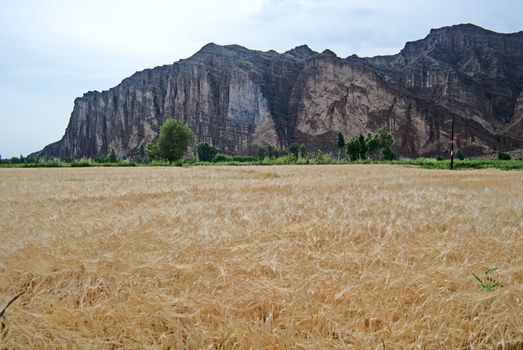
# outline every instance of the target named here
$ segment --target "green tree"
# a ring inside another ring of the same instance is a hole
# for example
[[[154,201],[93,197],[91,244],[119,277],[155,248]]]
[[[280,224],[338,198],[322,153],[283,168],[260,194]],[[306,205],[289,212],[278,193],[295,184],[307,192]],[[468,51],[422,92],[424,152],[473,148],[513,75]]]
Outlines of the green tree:
[[[337,134],[337,138],[338,156],[338,160],[340,157],[340,153],[341,155],[342,150],[345,146],[345,141],[344,136],[340,133]]]
[[[382,151],[383,159],[388,160],[393,160],[395,157],[394,153],[393,153],[391,148],[388,146],[384,148],[382,148]]]
[[[298,159],[299,151],[299,145],[295,142],[291,144],[289,148],[289,153],[295,158],[293,159]]]
[[[365,137],[361,134],[360,134],[357,141],[359,145],[359,158],[362,159],[366,159],[367,147],[365,140]]]
[[[216,154],[220,153],[220,150],[212,146],[207,143],[201,143],[197,145],[196,150],[198,157],[199,160],[203,162],[212,162]]]
[[[111,150],[109,155],[108,158],[109,162],[112,163],[116,163],[118,161],[117,158],[116,154],[114,150]]]
[[[499,152],[498,155],[498,160],[511,160],[511,157],[509,153],[501,152]]]
[[[271,145],[267,145],[266,152],[267,150],[267,156],[272,159],[274,156],[275,151],[273,147]]]
[[[150,160],[159,160],[160,158],[160,153],[158,147],[159,146],[155,143],[152,143],[148,145],[147,149],[147,153]]]
[[[169,119],[160,127],[160,133],[157,144],[159,155],[162,159],[165,159],[171,163],[182,159],[189,146],[193,145],[194,139],[194,135],[191,129],[185,124],[175,119]]]
[[[379,159],[381,156],[381,152],[379,139],[378,135],[371,136],[370,134],[369,134],[366,140],[367,150],[367,154],[369,158],[374,159]]]
[[[299,150],[299,154],[301,158],[306,158],[307,156],[307,151],[306,146],[302,143],[301,145],[300,143]]]
[[[393,143],[393,139],[391,135],[384,126],[383,128],[378,129],[378,133],[377,135],[379,142],[379,146],[383,148],[388,146],[389,148]]]
[[[260,163],[265,159],[266,153],[266,148],[262,146],[258,146],[257,151],[257,156]]]
[[[353,161],[359,160],[360,152],[359,142],[357,138],[352,138],[347,144],[347,154],[350,160]]]
[[[393,160],[395,157],[391,147],[393,143],[393,139],[392,136],[385,127],[381,127],[383,128],[378,129],[378,133],[377,135],[379,146],[381,150],[382,155],[384,160]]]
[[[456,153],[456,159],[460,160],[464,160],[465,159],[464,154],[460,151],[462,150],[458,150]]]
[[[145,162],[145,146],[146,145],[142,144],[139,149],[140,160],[141,162]]]

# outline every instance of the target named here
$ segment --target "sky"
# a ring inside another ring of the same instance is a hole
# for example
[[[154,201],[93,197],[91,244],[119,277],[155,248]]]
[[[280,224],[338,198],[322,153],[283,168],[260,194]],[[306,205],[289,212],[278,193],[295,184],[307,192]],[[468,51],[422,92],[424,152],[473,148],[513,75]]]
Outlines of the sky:
[[[523,31],[523,1],[519,0],[379,0],[367,1],[345,0],[136,0],[0,0],[0,154],[2,158],[26,155],[62,138],[76,98],[91,90],[103,91],[109,89],[137,71],[174,62],[192,55],[208,42],[224,45],[237,44],[256,50],[284,52],[298,45],[306,44],[317,52],[329,48],[343,58],[350,55],[369,56],[398,53],[406,42],[424,38],[431,29],[461,23],[471,23],[499,32],[509,33]]]

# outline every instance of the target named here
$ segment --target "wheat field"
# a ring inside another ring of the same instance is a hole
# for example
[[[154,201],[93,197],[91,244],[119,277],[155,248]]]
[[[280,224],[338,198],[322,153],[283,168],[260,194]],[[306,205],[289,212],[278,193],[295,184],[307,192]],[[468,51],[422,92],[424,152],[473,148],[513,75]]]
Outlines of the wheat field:
[[[523,349],[523,173],[494,170],[448,172],[382,165],[329,165],[319,166],[151,168],[0,169],[0,311],[20,293],[0,318],[0,348],[201,349],[403,349]],[[473,272],[486,283],[486,269],[495,269],[489,276],[504,286],[488,289],[473,277]]]

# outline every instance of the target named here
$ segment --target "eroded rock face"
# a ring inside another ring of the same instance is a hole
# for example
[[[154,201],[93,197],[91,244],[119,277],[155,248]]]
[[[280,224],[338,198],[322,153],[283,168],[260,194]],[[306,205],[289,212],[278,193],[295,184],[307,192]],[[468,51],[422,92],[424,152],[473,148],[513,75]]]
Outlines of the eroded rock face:
[[[307,62],[303,72],[303,82],[295,91],[297,104],[297,116],[295,129],[297,141],[306,143],[320,149],[331,150],[338,131],[350,138],[376,130],[381,127],[386,127],[394,137],[394,149],[400,154],[407,156],[414,156],[422,154],[438,154],[447,152],[453,118],[455,125],[455,131],[460,149],[467,149],[473,153],[481,153],[497,146],[497,140],[476,121],[467,119],[460,115],[388,84],[378,73],[366,65],[349,64],[344,60],[330,56],[319,55]]]
[[[310,149],[335,150],[336,134],[341,131],[346,138],[377,131],[382,126],[389,128],[395,140],[393,147],[399,154],[409,156],[443,154],[448,148],[450,129],[453,119],[459,147],[467,154],[473,155],[495,150],[523,148],[523,33],[499,34],[471,25],[460,25],[433,30],[425,39],[408,43],[398,55],[367,58],[352,56],[342,60],[329,50],[319,54],[302,45],[285,53],[252,51],[236,45],[226,46],[208,44],[192,57],[169,65],[138,72],[114,88],[103,92],[90,92],[77,99],[64,138],[33,155],[69,159],[107,155],[112,148],[120,157],[132,157],[138,154],[140,146],[155,142],[161,125],[167,118],[175,117],[187,123],[195,133],[199,142],[207,142],[230,153],[253,155],[258,145],[270,145],[284,150],[293,142],[304,142]]]

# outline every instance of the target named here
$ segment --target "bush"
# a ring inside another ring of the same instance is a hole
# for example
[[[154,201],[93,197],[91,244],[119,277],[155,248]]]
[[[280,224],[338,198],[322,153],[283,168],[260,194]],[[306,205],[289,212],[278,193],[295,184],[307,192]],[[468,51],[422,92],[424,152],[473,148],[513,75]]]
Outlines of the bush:
[[[130,160],[123,160],[118,163],[118,166],[125,167],[132,167],[136,166],[136,163],[134,161]]]
[[[233,160],[231,156],[221,153],[216,155],[215,155],[213,159],[213,162],[229,162]]]
[[[79,160],[73,161],[70,163],[70,167],[89,167],[91,166],[91,162],[89,160],[85,159],[81,159]]]
[[[257,156],[259,161],[261,162],[265,159],[266,153],[265,147],[261,146],[258,146],[257,149]]]
[[[222,153],[220,152],[222,151],[212,146],[207,143],[201,143],[196,146],[196,151],[198,158],[198,160],[202,162],[211,162],[218,153]]]
[[[300,146],[296,143],[295,142],[291,144],[289,148],[289,154],[293,156],[295,160],[296,159],[297,159],[299,155],[299,152]]]
[[[511,158],[510,154],[503,152],[499,152],[498,155],[498,160],[511,160]]]
[[[111,163],[116,163],[118,160],[116,154],[114,150],[111,150],[109,155],[108,157],[108,161]]]
[[[153,160],[147,165],[152,166],[168,166],[170,165],[169,162],[162,160]]]
[[[318,151],[318,152],[315,159],[315,164],[330,164],[335,163],[335,161],[330,153],[326,154],[324,154],[320,151]]]
[[[302,143],[299,147],[299,153],[301,158],[307,158],[308,154],[307,155],[307,150],[305,144]]]
[[[232,157],[232,161],[237,162],[247,163],[248,162],[255,162],[256,160],[256,158],[250,156],[240,155],[235,155],[233,156]]]
[[[151,143],[153,144],[149,144],[147,148],[147,153],[150,161],[160,160],[160,154],[158,146],[156,143]]]

